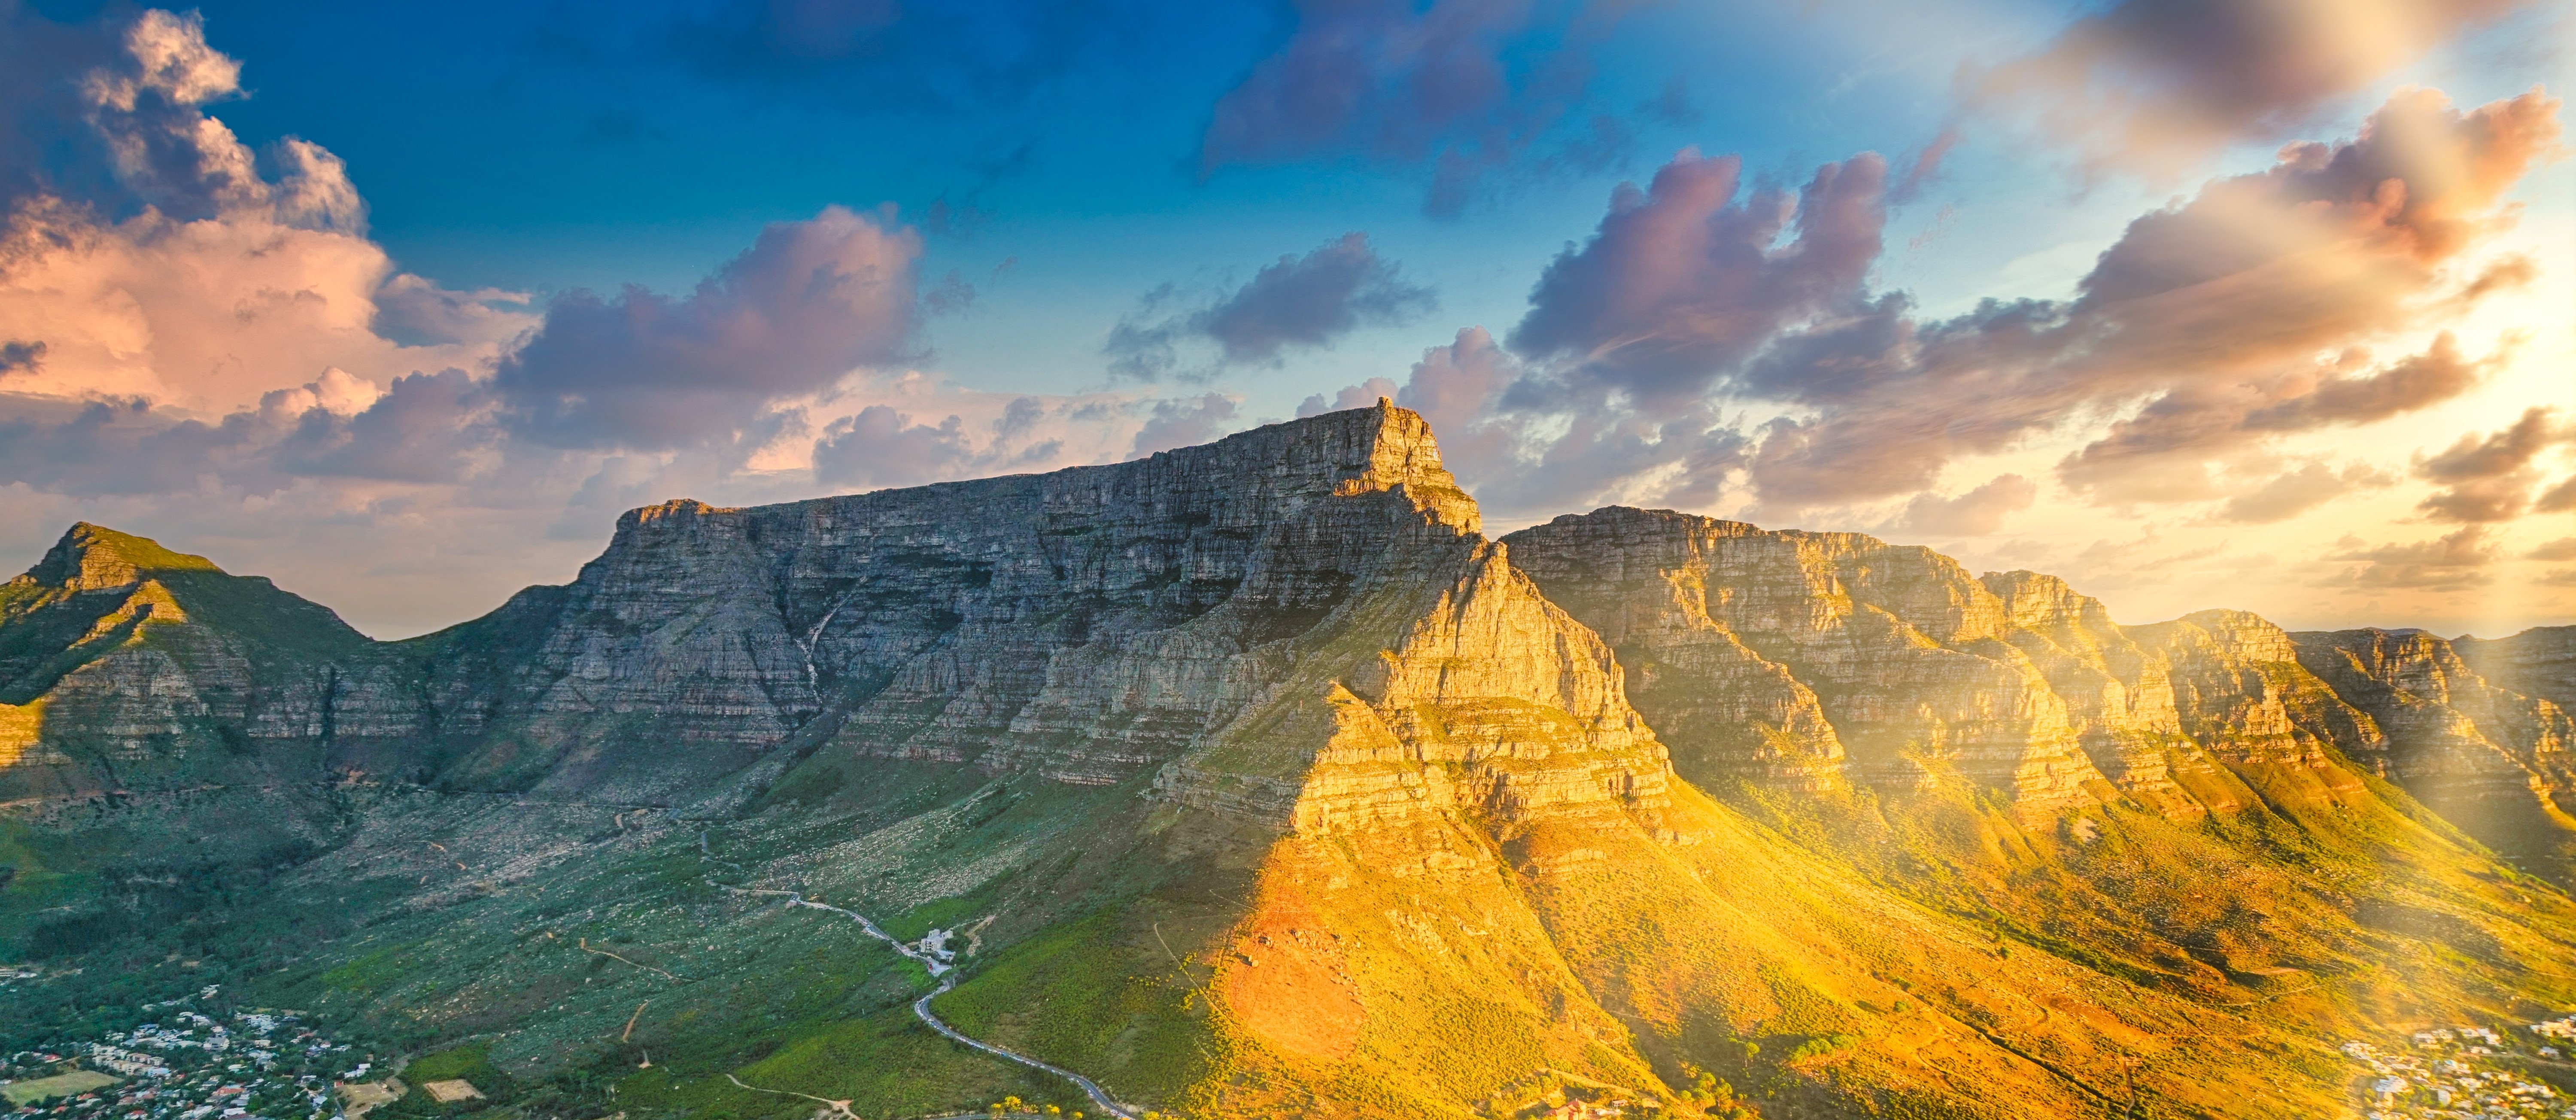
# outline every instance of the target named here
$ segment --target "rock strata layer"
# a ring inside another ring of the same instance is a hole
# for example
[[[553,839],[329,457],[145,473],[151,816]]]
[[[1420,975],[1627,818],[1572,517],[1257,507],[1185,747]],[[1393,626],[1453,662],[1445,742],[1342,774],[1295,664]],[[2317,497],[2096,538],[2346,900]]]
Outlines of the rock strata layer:
[[[1631,675],[1634,701],[1672,750],[1680,774],[1705,783],[1742,779],[1775,789],[1825,789],[1847,781],[1895,791],[1952,778],[2010,799],[2026,822],[2117,796],[2180,819],[2243,806],[2243,786],[2216,778],[2222,768],[2283,767],[2312,773],[2329,786],[2349,786],[2333,759],[2343,756],[2472,821],[2488,812],[2469,803],[2512,804],[2525,815],[2554,813],[2569,786],[2564,713],[2549,703],[2489,686],[2438,638],[2371,631],[2295,636],[2246,611],[2210,610],[2158,625],[2119,626],[2098,602],[2054,577],[2023,571],[1970,575],[1945,556],[1856,534],[1779,531],[1679,513],[1613,507],[1523,530],[1504,539],[1543,590],[1610,641]],[[2528,639],[2484,656],[2547,676],[2557,647]]]

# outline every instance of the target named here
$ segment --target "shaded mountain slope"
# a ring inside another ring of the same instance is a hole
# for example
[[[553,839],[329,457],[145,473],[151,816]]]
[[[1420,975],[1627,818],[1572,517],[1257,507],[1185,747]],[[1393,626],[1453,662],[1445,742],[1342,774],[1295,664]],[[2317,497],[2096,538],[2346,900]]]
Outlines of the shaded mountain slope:
[[[2537,627],[2504,638],[2486,639],[2466,635],[2449,643],[2465,663],[2496,686],[2555,703],[2563,709],[2576,709],[2576,626]]]
[[[2467,832],[2497,850],[2527,860],[2566,881],[2576,865],[2576,772],[2576,723],[2558,704],[2491,685],[2459,656],[2449,642],[2421,631],[2362,630],[2293,634],[2299,660],[2353,706],[2368,714],[2385,740],[2379,759],[2383,772]]]

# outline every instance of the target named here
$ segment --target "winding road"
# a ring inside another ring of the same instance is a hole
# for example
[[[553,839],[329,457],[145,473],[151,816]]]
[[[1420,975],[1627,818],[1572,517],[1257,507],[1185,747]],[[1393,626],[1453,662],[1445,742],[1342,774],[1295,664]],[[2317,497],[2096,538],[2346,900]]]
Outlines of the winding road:
[[[912,1003],[913,1012],[925,1024],[946,1038],[981,1052],[1062,1078],[1079,1088],[1103,1112],[1120,1120],[1138,1120],[1137,1116],[1090,1079],[1066,1069],[967,1036],[938,1018],[930,1009],[931,1001],[953,989],[959,978],[955,967],[894,938],[861,913],[807,899],[795,891],[726,887],[742,893],[784,896],[791,905],[839,914],[856,922],[867,935],[884,942],[902,955],[922,964],[939,985]],[[838,1104],[846,1111],[846,1102],[825,1102]]]

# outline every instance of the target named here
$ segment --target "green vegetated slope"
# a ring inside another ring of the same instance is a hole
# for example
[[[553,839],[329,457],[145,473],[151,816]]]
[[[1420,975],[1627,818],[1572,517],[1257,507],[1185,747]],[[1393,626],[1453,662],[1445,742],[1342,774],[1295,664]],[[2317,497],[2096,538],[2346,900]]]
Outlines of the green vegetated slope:
[[[734,512],[681,502],[636,513],[575,585],[529,590],[488,618],[411,643],[372,644],[311,603],[144,541],[83,525],[0,597],[11,798],[0,824],[0,935],[45,972],[0,1009],[12,1046],[131,1025],[143,1004],[215,982],[411,1054],[406,1080],[468,1078],[486,1099],[441,1107],[414,1093],[385,1115],[807,1116],[834,1100],[869,1118],[979,1109],[1003,1098],[1094,1111],[1068,1083],[943,1040],[912,1016],[936,980],[828,905],[866,914],[906,942],[947,930],[960,979],[931,1006],[966,1034],[1084,1073],[1126,1101],[1178,1117],[1510,1116],[1575,1096],[1679,1116],[2333,1116],[2351,1099],[2339,1040],[2576,1005],[2576,911],[2550,875],[2564,746],[2553,705],[2417,642],[2287,634],[2231,611],[2128,629],[2046,576],[1965,573],[1931,552],[1640,511],[1604,511],[1488,542],[1417,416],[1385,407],[1297,422],[1134,464]],[[2545,676],[2547,643],[2475,648],[2474,660]]]

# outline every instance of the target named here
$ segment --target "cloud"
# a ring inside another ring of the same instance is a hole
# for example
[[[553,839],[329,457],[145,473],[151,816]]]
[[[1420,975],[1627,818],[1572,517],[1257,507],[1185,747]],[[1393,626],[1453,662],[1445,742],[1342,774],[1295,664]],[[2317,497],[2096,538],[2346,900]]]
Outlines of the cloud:
[[[2037,484],[2022,475],[2007,473],[1956,497],[1944,497],[1927,492],[1913,497],[1883,531],[1921,536],[1948,537],[1978,536],[1996,532],[2010,514],[2030,508],[2038,494]]]
[[[1570,246],[1546,267],[1532,293],[1529,309],[1509,337],[1512,348],[1528,358],[1561,362],[1567,380],[1661,403],[1696,395],[1794,321],[1856,300],[1867,269],[1880,252],[1886,167],[1874,154],[1821,168],[1796,198],[1763,188],[1740,200],[1741,159],[1684,152],[1657,172],[1645,192],[1621,183],[1593,237],[1579,248]],[[1785,246],[1773,247],[1792,228],[1796,234]]]
[[[2328,581],[2330,585],[2446,591],[2459,590],[2492,582],[2492,576],[2482,570],[2499,559],[2499,551],[2482,526],[2468,525],[2434,540],[2372,547],[2352,536],[2338,542],[2340,551],[2328,554],[2326,560],[2359,562]]]
[[[1896,184],[1889,192],[1890,201],[1900,203],[1911,201],[1940,178],[1941,167],[1948,154],[1964,137],[1957,125],[1947,125],[1907,163],[1906,169]]]
[[[2533,464],[2542,451],[2556,444],[2576,442],[2576,425],[2559,423],[2554,408],[2536,406],[2527,409],[2513,425],[2487,435],[2465,434],[2442,452],[2415,460],[2414,470],[2417,476],[2443,487],[2418,504],[2434,520],[2475,523],[2513,520],[2531,507],[2531,490],[2541,479]]]
[[[1106,459],[1098,450],[1070,453],[1076,429],[1123,430],[1137,413],[1155,414],[1166,402],[1114,402],[1103,399],[1045,398],[1023,395],[1012,397],[991,417],[975,424],[953,411],[936,424],[918,423],[897,405],[873,404],[829,424],[812,447],[812,469],[818,483],[866,488],[919,485],[939,481],[1047,469],[1068,463]],[[933,395],[924,404],[955,404]]]
[[[239,64],[206,44],[200,16],[147,9],[123,27],[122,49],[80,75],[76,93],[93,138],[104,146],[112,180],[135,200],[173,217],[191,220],[266,210],[277,223],[298,229],[362,231],[365,210],[339,159],[317,145],[290,136],[280,141],[266,160],[275,174],[263,175],[258,158],[221,122],[203,113],[202,106],[240,95]]]
[[[1616,118],[1570,119],[1585,101],[1595,65],[1591,50],[1630,7],[1628,3],[1542,5],[1520,0],[1292,0],[1296,23],[1290,36],[1215,104],[1200,143],[1197,165],[1202,178],[1223,167],[1352,155],[1399,168],[1429,168],[1425,210],[1436,216],[1457,215],[1479,195],[1490,176],[1564,131],[1568,158],[1542,162],[1581,163],[1578,151]]]
[[[1407,324],[1437,306],[1431,290],[1405,281],[1395,263],[1379,257],[1363,233],[1352,232],[1301,256],[1284,255],[1258,271],[1251,281],[1199,305],[1175,307],[1183,301],[1175,287],[1167,284],[1148,294],[1141,309],[1115,325],[1104,348],[1114,374],[1151,382],[1181,369],[1180,345],[1199,340],[1217,346],[1216,366],[1275,364],[1288,349],[1325,349],[1361,326]]]
[[[170,536],[329,602],[373,633],[415,633],[487,610],[520,584],[565,579],[624,508],[686,494],[729,504],[800,499],[833,487],[880,486],[1116,460],[1137,449],[1220,435],[1233,420],[1228,399],[1163,402],[1113,394],[1039,397],[979,392],[893,366],[915,355],[920,239],[888,218],[836,209],[772,228],[686,295],[572,293],[533,313],[520,293],[452,290],[399,270],[363,230],[364,202],[330,153],[297,143],[254,156],[204,110],[239,90],[240,70],[208,47],[194,18],[125,11],[69,26],[0,5],[0,92],[46,99],[51,118],[0,100],[0,189],[11,191],[0,227],[0,545],[31,556],[74,518]]]
[[[1715,503],[1726,480],[1740,471],[1750,441],[1705,401],[1650,411],[1599,398],[1579,402],[1560,393],[1544,407],[1513,406],[1506,398],[1537,376],[1532,368],[1499,345],[1482,327],[1460,329],[1451,343],[1427,349],[1400,387],[1380,378],[1342,389],[1329,407],[1364,406],[1383,394],[1422,414],[1440,435],[1443,462],[1471,488],[1491,523],[1505,524],[1608,503],[1701,507]],[[1301,415],[1328,407],[1320,394],[1301,407]]]
[[[1236,400],[1211,391],[1196,398],[1156,401],[1148,418],[1136,434],[1130,458],[1143,458],[1162,451],[1208,442],[1231,432],[1237,415]]]
[[[2397,92],[2348,141],[2290,145],[2268,170],[2223,178],[2131,222],[2065,300],[1992,298],[1945,320],[1921,317],[1908,293],[1872,290],[1891,192],[1884,160],[1866,153],[1822,168],[1796,192],[1744,188],[1736,159],[1681,153],[1643,189],[1622,185],[1592,236],[1549,262],[1504,350],[1478,328],[1426,353],[1396,398],[1433,419],[1452,465],[1501,520],[1600,499],[1706,503],[1746,485],[1764,518],[1789,521],[1810,510],[1920,494],[1926,519],[1954,499],[1927,493],[1951,462],[2101,425],[2091,439],[2056,463],[2057,480],[2077,497],[2105,505],[2218,501],[2217,521],[2280,521],[2346,490],[2387,481],[2365,469],[2279,468],[2282,436],[2382,421],[2460,397],[2511,356],[2516,337],[2476,357],[2445,332],[2412,353],[2379,354],[2391,341],[2443,325],[2510,283],[2459,274],[2472,249],[2514,220],[2505,194],[2558,151],[2558,103],[2535,92],[2461,112],[2432,90]],[[1754,405],[1773,411],[1758,424],[1722,410]],[[2576,506],[2576,481],[2551,498]]]
[[[2322,462],[2310,462],[2294,470],[2284,472],[2229,498],[2212,517],[2222,523],[2269,524],[2287,520],[2345,495],[2363,489],[2385,487],[2395,481],[2385,474],[2358,463],[2338,472]]]
[[[369,384],[362,407],[349,408],[359,400],[353,395],[332,399],[333,386],[319,383],[296,390],[279,391],[263,404],[263,413],[282,413],[295,417],[291,434],[277,446],[275,460],[281,469],[297,474],[414,483],[459,483],[492,461],[482,453],[494,446],[500,435],[489,422],[489,389],[458,368],[399,377],[379,396]]]
[[[778,401],[823,389],[858,367],[888,364],[908,356],[920,310],[915,267],[922,248],[917,232],[839,207],[828,207],[813,219],[768,225],[750,248],[718,269],[685,298],[676,299],[630,286],[611,299],[578,290],[555,298],[532,338],[501,361],[491,382],[514,431],[541,442],[568,447],[668,448],[733,435]]]
[[[1378,257],[1363,234],[1354,232],[1298,258],[1285,256],[1260,270],[1252,281],[1207,311],[1199,329],[1219,344],[1230,363],[1271,361],[1288,346],[1322,347],[1363,324],[1401,325],[1432,309],[1436,302],[1429,289],[1403,282],[1394,265]]]
[[[2366,352],[2354,350],[2336,370],[2321,377],[2302,394],[2247,414],[2242,423],[2248,428],[2293,431],[2342,424],[2369,423],[2450,399],[2476,386],[2489,371],[2503,364],[2510,354],[2500,351],[2476,362],[2465,359],[2458,353],[2455,338],[2448,332],[2441,333],[2426,352],[2399,360],[2366,376],[2354,376],[2345,370],[2367,360]]]
[[[2082,280],[2073,301],[1991,300],[1951,320],[1919,321],[1901,293],[1849,303],[1783,335],[1727,383],[1737,391],[1814,410],[1773,429],[1752,472],[1767,501],[1846,501],[1914,490],[1957,454],[1995,451],[2088,415],[2129,410],[2100,437],[2059,463],[2058,475],[2070,487],[2104,503],[2205,500],[2224,495],[2210,467],[2260,448],[2275,434],[2378,419],[2448,399],[2474,385],[2488,362],[2462,360],[2451,341],[2377,368],[2363,346],[2424,323],[2449,281],[2445,265],[2510,218],[2502,194],[2557,150],[2557,102],[2533,93],[2460,113],[2431,90],[2396,94],[2349,143],[2292,145],[2268,171],[2214,180],[2192,198],[2135,219]]]
[[[2121,167],[2160,178],[2180,175],[2217,150],[2241,142],[2279,139],[2464,31],[2528,6],[2528,0],[2124,0],[2076,21],[2041,51],[1989,68],[1969,67],[1960,81],[1968,101],[1989,114],[2025,123],[2052,141],[2069,146],[2092,172]]]
[[[937,426],[914,423],[909,415],[887,405],[873,405],[833,423],[813,448],[814,468],[818,481],[853,483],[865,488],[914,485],[946,477],[974,455],[966,443],[962,420],[953,414]]]
[[[2106,591],[2168,585],[2181,581],[2203,581],[2209,577],[2193,566],[2227,555],[2231,541],[2171,552],[2157,523],[2141,524],[2137,538],[2123,542],[2101,537],[2051,569],[2077,586]],[[2238,558],[2233,566],[2239,569],[2265,562],[2261,557]]]
[[[277,435],[257,414],[238,414],[215,424],[167,416],[141,400],[80,402],[53,398],[12,396],[0,399],[0,479],[47,492],[86,497],[168,493],[201,489],[201,482],[220,478],[250,494],[271,493],[288,479],[259,460],[254,450]]]
[[[1360,384],[1342,388],[1329,400],[1321,394],[1310,395],[1297,408],[1297,417],[1304,418],[1335,411],[1343,411],[1373,406],[1380,398],[1393,399],[1401,390],[1391,378],[1369,378]]]
[[[2576,475],[2571,475],[2540,494],[2533,503],[2534,512],[2559,513],[2576,511]]]
[[[198,19],[153,10],[60,26],[15,5],[0,13],[0,85],[28,90],[42,127],[0,111],[0,158],[13,193],[0,227],[0,334],[18,358],[5,372],[8,392],[73,399],[141,399],[208,417],[252,406],[269,390],[312,382],[333,367],[380,386],[417,369],[487,368],[505,339],[533,322],[507,293],[478,293],[479,330],[425,332],[404,340],[377,333],[376,319],[413,301],[462,298],[395,269],[383,250],[363,236],[363,205],[340,160],[317,146],[289,137],[262,160],[203,108],[239,93],[239,67],[207,45]]]
[[[542,321],[528,312],[529,295],[489,287],[471,291],[451,291],[416,275],[396,274],[385,281],[374,294],[375,315],[370,327],[376,333],[412,346],[464,343],[494,346],[512,345]]]
[[[2543,543],[2524,555],[2525,559],[2548,561],[2565,561],[2576,560],[2576,536],[2559,538]]]

